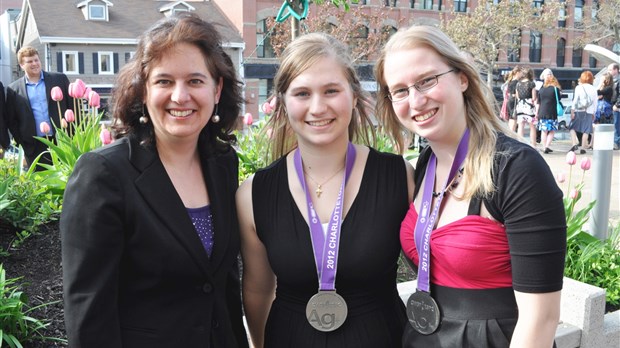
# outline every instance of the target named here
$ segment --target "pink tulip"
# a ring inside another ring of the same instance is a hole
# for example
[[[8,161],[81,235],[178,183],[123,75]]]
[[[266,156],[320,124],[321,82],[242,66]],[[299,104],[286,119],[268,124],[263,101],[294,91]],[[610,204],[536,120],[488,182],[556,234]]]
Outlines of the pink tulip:
[[[572,189],[570,193],[569,197],[574,200],[574,199],[578,199],[580,192],[579,190],[575,188],[576,189]]]
[[[277,102],[277,97],[273,97],[269,102],[270,108],[271,106],[272,111],[275,110]]]
[[[90,87],[87,87],[85,90],[82,98],[84,99],[88,99],[90,94],[92,90]]]
[[[74,92],[75,86],[75,82],[74,84],[73,82],[69,84],[68,89],[68,94],[69,96],[74,98],[76,97]]]
[[[566,180],[566,174],[564,173],[559,173],[556,175],[556,179],[558,183],[564,183]]]
[[[248,112],[244,116],[244,124],[251,126],[253,123],[253,118],[252,114]]]
[[[51,90],[51,97],[53,101],[58,101],[56,102],[63,100],[63,93],[60,87],[56,86],[54,86]]]
[[[73,110],[69,109],[67,109],[64,114],[66,121],[70,123],[75,121],[75,116]]]
[[[51,129],[50,125],[46,122],[41,122],[39,127],[40,127],[41,134],[42,133],[47,135],[51,130]]]
[[[270,104],[267,102],[266,102],[262,104],[262,110],[265,114],[270,115],[273,111]]]
[[[583,157],[580,164],[582,170],[586,171],[590,169],[591,165],[591,159],[588,157]]]
[[[90,91],[88,98],[88,102],[89,106],[97,108],[101,107],[100,106],[100,97],[98,93],[94,91]]]
[[[566,163],[572,166],[572,165],[576,164],[576,155],[574,151],[569,151],[566,156]]]
[[[86,97],[89,95],[85,95],[86,87],[85,83],[80,79],[76,79],[74,85],[73,93],[73,97],[78,98],[82,98],[86,96]]]
[[[61,128],[66,129],[68,126],[68,124],[65,118],[62,118],[60,122],[61,124]]]
[[[106,145],[112,143],[112,137],[110,132],[107,128],[103,128],[100,133],[100,139],[103,145]]]

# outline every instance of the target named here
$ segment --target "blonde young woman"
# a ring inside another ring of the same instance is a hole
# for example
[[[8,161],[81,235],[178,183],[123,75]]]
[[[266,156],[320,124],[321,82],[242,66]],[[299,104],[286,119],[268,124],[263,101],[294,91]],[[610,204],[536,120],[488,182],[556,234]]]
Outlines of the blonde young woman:
[[[558,324],[566,242],[566,224],[561,193],[547,164],[536,150],[508,135],[485,96],[484,85],[475,69],[462,58],[456,45],[436,27],[416,26],[392,35],[377,61],[376,76],[378,83],[378,114],[389,129],[396,130],[405,128],[427,138],[430,146],[420,155],[415,172],[416,190],[413,203],[401,227],[401,242],[404,252],[418,267],[417,290],[407,302],[408,324],[403,339],[403,347],[551,347]]]
[[[400,156],[377,152],[367,146],[370,123],[367,97],[362,89],[344,45],[329,35],[315,33],[301,36],[286,47],[274,83],[274,95],[278,98],[275,111],[269,122],[272,129],[274,163],[243,183],[237,194],[242,240],[244,306],[252,341],[256,347],[335,348],[353,347],[357,348],[400,347],[406,319],[404,307],[396,288],[396,269],[400,251],[399,229],[412,195],[412,167]],[[359,141],[367,145],[354,145],[351,141]]]

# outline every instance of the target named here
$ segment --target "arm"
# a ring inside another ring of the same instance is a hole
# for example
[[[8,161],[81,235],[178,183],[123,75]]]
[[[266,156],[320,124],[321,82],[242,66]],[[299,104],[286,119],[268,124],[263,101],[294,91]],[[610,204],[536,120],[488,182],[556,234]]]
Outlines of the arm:
[[[258,237],[254,221],[252,195],[252,177],[243,183],[237,192],[237,206],[241,237],[241,253],[243,261],[243,271],[242,284],[244,309],[253,345],[257,348],[262,348],[264,344],[264,334],[266,323],[271,306],[275,296],[276,278],[270,266],[266,250],[263,244]]]
[[[99,154],[87,153],[80,158],[66,186],[63,208],[60,221],[63,273],[65,322],[69,343],[73,347],[122,347],[118,311],[118,293],[122,251],[124,246],[124,229],[122,208],[124,204],[123,190],[119,184],[118,173],[110,170],[108,163]]]
[[[520,145],[510,158],[501,158],[496,175],[498,191],[493,200],[500,209],[504,219],[511,257],[512,281],[519,314],[512,340],[511,347],[551,347],[559,321],[560,309],[560,294],[563,282],[564,263],[566,250],[566,221],[561,191],[557,185],[549,167],[541,156],[535,150]],[[544,195],[545,200],[538,199]]]
[[[561,291],[546,293],[527,293],[515,291],[515,295],[519,311],[519,318],[512,339],[510,347],[513,348],[525,347],[530,348],[548,348],[552,347],[560,315],[560,305]]]

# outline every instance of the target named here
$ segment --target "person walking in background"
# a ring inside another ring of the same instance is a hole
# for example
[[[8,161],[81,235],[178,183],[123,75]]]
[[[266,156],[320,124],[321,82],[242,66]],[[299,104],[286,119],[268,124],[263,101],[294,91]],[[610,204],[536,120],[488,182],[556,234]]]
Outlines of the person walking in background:
[[[528,67],[523,67],[521,77],[516,86],[516,94],[517,100],[516,105],[517,127],[517,133],[522,139],[524,136],[524,129],[527,124],[529,128],[530,145],[535,148],[536,146],[536,107],[538,95],[535,85],[533,71]]]
[[[375,72],[378,85],[378,118],[393,127],[402,126],[429,139],[429,148],[419,155],[416,167],[414,201],[401,227],[401,243],[406,256],[418,265],[418,289],[407,301],[408,324],[403,339],[403,347],[552,347],[559,319],[566,247],[566,224],[562,194],[546,162],[536,150],[516,139],[496,116],[494,108],[485,97],[486,86],[472,66],[460,56],[458,48],[439,28],[428,26],[413,26],[392,36],[379,56]]]
[[[0,81],[0,150],[8,150],[10,146],[10,138],[9,136],[5,116],[6,118],[5,97],[5,90],[3,85]],[[0,158],[3,158],[5,152],[1,151]]]
[[[611,101],[613,113],[613,119],[615,131],[614,142],[614,150],[620,149],[620,64],[617,63],[613,63],[608,66],[608,72],[612,75],[613,79],[613,93]]]
[[[522,77],[522,70],[520,66],[515,66],[512,71],[511,79],[508,83],[507,88],[509,97],[507,107],[507,111],[509,116],[508,125],[509,129],[515,132],[517,129],[517,125],[516,104],[518,100],[517,97],[516,88],[517,84]]]
[[[538,93],[539,97],[538,112],[538,121],[537,126],[541,133],[541,143],[544,148],[544,153],[550,153],[554,151],[550,148],[555,132],[558,128],[557,104],[560,99],[561,91],[559,83],[553,74],[546,74],[544,85],[540,89]]]
[[[6,99],[6,118],[7,126],[17,144],[22,146],[27,164],[29,167],[40,154],[44,153],[38,163],[51,164],[51,157],[45,144],[34,138],[35,136],[55,139],[55,131],[53,125],[60,126],[60,121],[63,115],[59,114],[58,103],[60,103],[61,112],[73,108],[73,101],[68,93],[69,81],[66,74],[42,71],[38,50],[30,46],[24,46],[17,53],[18,62],[25,75],[8,85]],[[60,87],[64,98],[58,102],[51,99],[51,91],[53,87]],[[46,127],[50,131],[45,133]],[[41,126],[45,124],[50,127]]]
[[[135,56],[120,71],[112,96],[114,125],[118,140],[112,144],[81,156],[67,184],[60,222],[63,271],[65,321],[69,347],[172,347],[247,348],[248,342],[242,319],[238,258],[240,243],[234,195],[238,186],[238,157],[230,144],[242,103],[241,86],[230,58],[225,52],[215,26],[189,12],[158,21],[139,38]]]
[[[237,193],[242,240],[244,308],[254,347],[350,348],[400,347],[406,319],[405,309],[396,287],[397,262],[400,252],[398,232],[413,193],[411,165],[401,156],[379,152],[369,147],[372,125],[367,108],[369,98],[362,88],[344,44],[324,33],[311,33],[299,37],[285,48],[275,77],[273,97],[277,98],[276,108],[267,126],[273,129],[271,152],[276,161],[244,182]],[[397,144],[402,144],[401,133],[392,133]],[[366,146],[351,142],[363,142]]]
[[[594,79],[593,74],[587,70],[582,72],[578,81],[579,83],[575,89],[571,111],[571,121],[569,128],[572,142],[572,146],[570,150],[582,154],[586,154],[586,149],[590,147],[588,140],[589,136],[593,133],[593,125],[596,109],[596,102],[598,98],[597,90],[592,84]],[[579,149],[579,141],[577,133],[581,133],[581,149]]]
[[[614,88],[613,79],[611,73],[605,73],[602,77],[599,85],[597,90],[598,98],[597,103],[597,107],[595,113],[595,124],[601,123],[606,124],[613,124],[613,111],[611,102],[613,97],[613,86]]]

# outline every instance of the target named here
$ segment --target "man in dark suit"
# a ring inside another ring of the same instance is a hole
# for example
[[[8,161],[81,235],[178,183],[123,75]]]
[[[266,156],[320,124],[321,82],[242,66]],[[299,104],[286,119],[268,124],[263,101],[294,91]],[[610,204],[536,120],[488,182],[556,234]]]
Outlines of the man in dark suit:
[[[73,105],[72,100],[68,94],[69,80],[65,74],[46,72],[42,70],[38,52],[34,47],[24,46],[17,52],[17,58],[21,68],[25,72],[25,76],[18,79],[10,84],[7,89],[6,104],[6,116],[7,126],[16,142],[23,147],[26,160],[29,166],[33,163],[37,156],[47,150],[47,146],[33,137],[37,136],[55,139],[55,131],[52,124],[59,126],[62,117],[59,113],[57,102],[51,99],[51,89],[56,86],[60,87],[63,93],[63,99],[60,103],[62,113]],[[39,163],[51,163],[51,156],[47,153],[41,157]],[[45,121],[52,129],[46,134],[42,133],[41,125]]]
[[[8,150],[10,143],[10,139],[8,134],[6,122],[5,97],[4,86],[0,81],[0,150]],[[3,158],[4,152],[1,153],[0,158]]]

